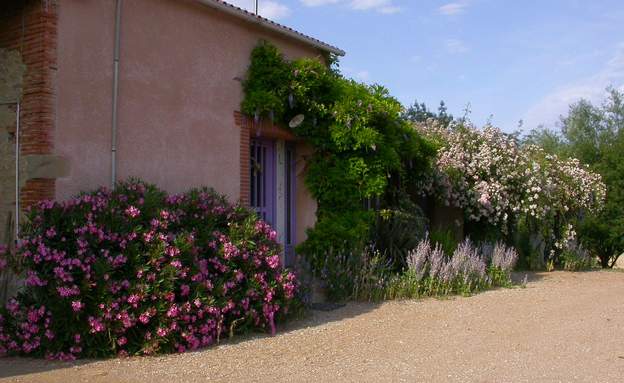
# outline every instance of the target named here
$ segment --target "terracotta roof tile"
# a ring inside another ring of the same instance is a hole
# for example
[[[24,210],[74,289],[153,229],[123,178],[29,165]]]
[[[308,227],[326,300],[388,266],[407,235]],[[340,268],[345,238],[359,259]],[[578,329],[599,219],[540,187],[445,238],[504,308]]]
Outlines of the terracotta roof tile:
[[[222,0],[197,0],[206,5],[222,10],[251,22],[253,22],[282,34],[313,46],[324,51],[335,54],[343,57],[346,52],[334,46],[295,30],[291,28],[251,12]]]

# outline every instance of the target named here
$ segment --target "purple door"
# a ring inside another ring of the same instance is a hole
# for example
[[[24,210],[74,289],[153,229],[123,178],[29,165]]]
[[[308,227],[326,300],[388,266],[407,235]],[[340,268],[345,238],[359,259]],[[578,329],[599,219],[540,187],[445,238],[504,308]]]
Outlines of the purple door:
[[[279,233],[283,241],[285,266],[292,266],[295,262],[295,253],[294,249],[295,241],[295,155],[293,146],[287,144],[284,156],[284,179],[277,180],[277,163],[276,146],[274,141],[262,139],[252,139],[250,149],[250,206],[258,213],[259,217],[275,228],[277,221],[276,215],[278,211],[285,216],[279,218],[284,224],[283,233]],[[283,205],[278,210],[276,207],[278,199],[276,193],[278,181],[284,185]]]
[[[258,214],[260,218],[272,225],[275,225],[275,148],[274,141],[256,139],[251,141],[250,160],[250,189],[251,193],[250,198],[250,205]]]

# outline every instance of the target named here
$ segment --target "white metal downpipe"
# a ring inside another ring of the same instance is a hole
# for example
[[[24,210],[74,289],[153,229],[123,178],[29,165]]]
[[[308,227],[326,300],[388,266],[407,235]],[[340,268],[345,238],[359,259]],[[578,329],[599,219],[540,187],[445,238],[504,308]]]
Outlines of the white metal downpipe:
[[[121,21],[122,0],[116,0],[115,23],[114,51],[113,66],[113,80],[112,103],[112,120],[111,143],[111,188],[114,188],[117,180],[117,158],[116,160],[117,144],[118,97],[119,83],[119,61]]]
[[[15,147],[15,204],[14,202],[15,210],[15,220],[14,235],[15,243],[19,238],[20,212],[20,188],[19,184],[20,180],[19,172],[20,164],[20,120],[21,102],[18,98],[18,101],[4,103],[0,103],[0,105],[15,105],[16,109],[16,116]]]
[[[15,229],[14,227],[15,235],[15,241],[19,240],[20,211],[20,188],[19,184],[20,180],[19,174],[20,160],[20,102],[17,102],[16,107],[16,123],[15,146]]]

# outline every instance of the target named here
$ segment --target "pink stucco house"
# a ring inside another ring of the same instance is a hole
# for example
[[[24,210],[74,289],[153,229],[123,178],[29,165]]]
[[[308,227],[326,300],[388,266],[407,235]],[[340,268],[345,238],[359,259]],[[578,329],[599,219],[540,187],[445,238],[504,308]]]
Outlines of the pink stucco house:
[[[288,58],[313,57],[324,60],[331,54],[344,55],[338,48],[218,0],[21,0],[1,4],[0,48],[19,50],[27,67],[20,112],[19,149],[20,169],[17,181],[21,209],[43,198],[64,199],[74,194],[132,176],[154,183],[170,192],[179,192],[195,186],[205,185],[253,207],[276,228],[288,254],[292,246],[304,239],[305,229],[314,223],[316,206],[303,184],[303,157],[308,149],[287,131],[266,121],[256,122],[238,113],[243,95],[240,81],[244,77],[252,49],[263,39],[277,46]],[[16,194],[6,184],[3,203],[7,212],[14,204]],[[8,127],[9,139],[15,139],[16,127]],[[4,157],[15,162],[15,152]],[[3,177],[1,182],[9,183],[11,177]]]

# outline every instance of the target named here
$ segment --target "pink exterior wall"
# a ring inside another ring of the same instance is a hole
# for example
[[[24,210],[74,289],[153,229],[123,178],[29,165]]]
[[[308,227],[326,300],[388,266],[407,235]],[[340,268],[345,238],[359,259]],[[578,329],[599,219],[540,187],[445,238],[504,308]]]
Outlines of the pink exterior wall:
[[[123,2],[121,41],[118,136],[118,179],[136,175],[171,192],[180,192],[193,186],[208,185],[236,200],[240,197],[240,136],[233,122],[233,111],[238,110],[242,97],[241,83],[234,78],[242,78],[248,65],[250,53],[260,39],[270,40],[289,58],[320,55],[319,51],[192,1],[168,0],[132,0]],[[57,124],[55,142],[56,153],[69,159],[71,169],[68,177],[57,179],[55,196],[62,200],[80,191],[110,184],[111,111],[114,10],[114,0],[61,0],[59,8]],[[314,211],[308,209],[313,203],[304,189],[298,199],[307,210],[297,209],[298,220],[313,221]]]
[[[306,167],[306,158],[312,154],[312,149],[307,145],[303,143],[298,143],[295,149],[296,155],[295,167],[296,183],[295,187],[296,193],[295,205],[296,207],[296,224],[295,237],[297,245],[307,239],[306,230],[314,225],[316,221],[316,216],[317,204],[315,199],[311,195],[304,182]]]

